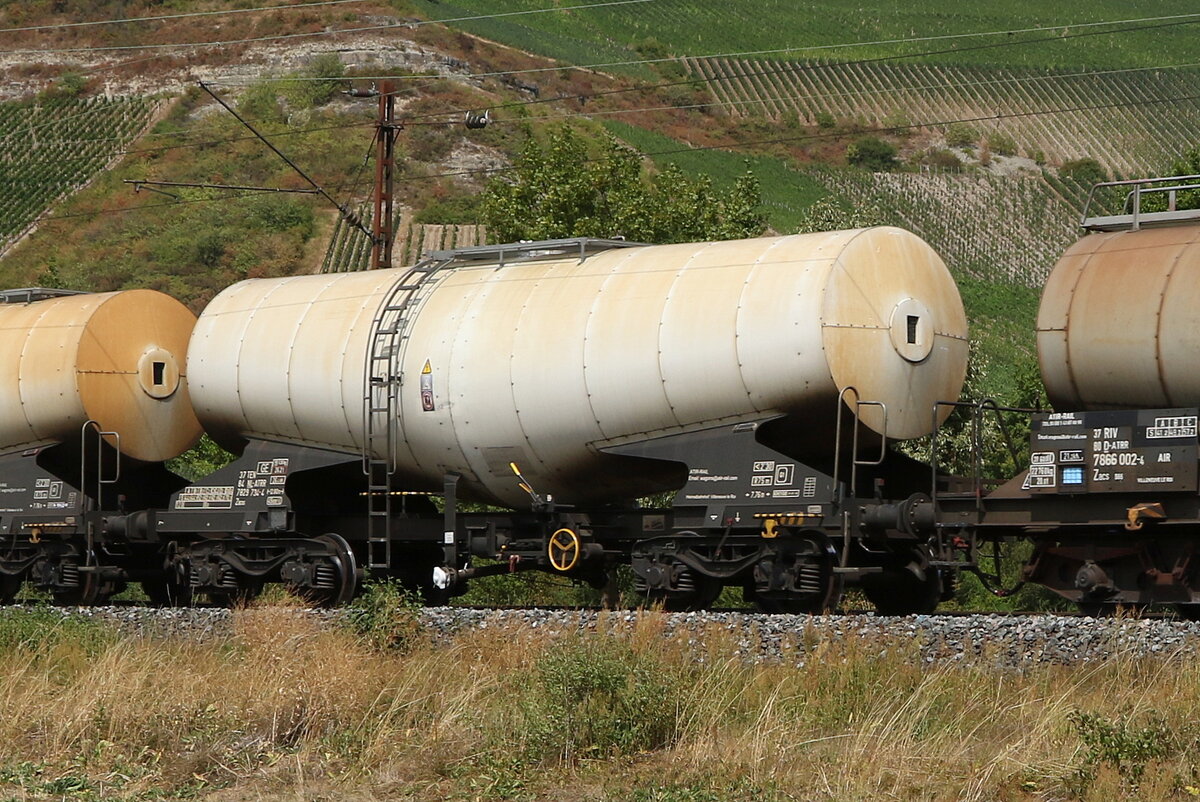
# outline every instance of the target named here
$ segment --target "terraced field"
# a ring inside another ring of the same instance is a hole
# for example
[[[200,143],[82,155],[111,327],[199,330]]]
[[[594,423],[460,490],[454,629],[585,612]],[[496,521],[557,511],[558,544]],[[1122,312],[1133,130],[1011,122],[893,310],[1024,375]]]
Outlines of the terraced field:
[[[1057,258],[1078,235],[1078,206],[1074,198],[1065,197],[1040,176],[1015,177],[995,176],[983,173],[873,173],[850,169],[828,169],[812,173],[834,193],[854,204],[875,206],[891,218],[888,222],[910,229],[927,240],[957,274],[988,282],[1040,287]]]
[[[796,118],[813,125],[823,116],[879,127],[916,125],[967,119],[980,136],[1003,134],[1024,154],[1053,164],[1089,156],[1124,174],[1145,174],[1162,168],[1192,143],[1191,136],[1200,126],[1200,72],[1197,68],[1059,72],[911,64],[851,64],[804,62],[781,63],[747,59],[687,59],[689,71],[704,80],[715,100],[736,115],[766,117],[781,122]]]
[[[732,4],[724,0],[651,0],[636,3],[450,23],[457,27],[517,47],[577,64],[637,59],[651,42],[674,55],[701,55],[766,50],[781,58],[828,58],[840,60],[946,52],[916,57],[943,63],[1053,68],[1072,67],[1122,68],[1200,61],[1200,41],[1196,24],[1140,23],[1161,26],[1117,35],[1073,36],[1099,29],[1071,27],[1093,22],[1196,13],[1195,4],[1184,0],[1066,0],[1054,4],[1024,0],[1000,4],[989,0],[964,0],[951,4],[929,0],[877,2],[865,5],[857,0],[821,0],[804,4],[783,0],[759,0],[752,4]],[[436,4],[422,0],[413,7],[433,20],[545,8],[545,0],[442,0]],[[891,40],[1046,27],[1056,30],[1008,37],[941,39],[896,43]],[[1003,42],[1003,48],[970,50],[973,45]],[[561,7],[588,5],[590,0],[563,0]],[[854,48],[827,48],[847,43],[870,43]],[[1017,44],[1028,39],[1037,43]]]
[[[37,220],[39,215],[57,199],[77,189],[108,164],[120,150],[145,127],[155,104],[147,98],[131,97],[110,100],[96,97],[87,99],[59,98],[0,104],[0,254]]]

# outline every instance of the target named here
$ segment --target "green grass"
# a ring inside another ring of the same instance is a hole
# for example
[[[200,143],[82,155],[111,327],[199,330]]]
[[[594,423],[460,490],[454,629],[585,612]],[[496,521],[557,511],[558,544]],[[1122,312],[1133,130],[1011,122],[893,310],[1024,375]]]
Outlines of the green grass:
[[[959,3],[886,1],[865,5],[857,0],[826,0],[803,4],[782,0],[761,0],[744,6],[718,0],[654,0],[644,3],[454,23],[458,27],[501,42],[577,64],[638,59],[637,48],[658,42],[674,55],[704,55],[757,50],[820,46],[926,36],[1053,26],[1076,33],[1091,29],[1070,29],[1074,24],[1195,12],[1195,5],[1184,0],[1067,2],[1055,4],[1022,0],[1000,4],[983,0],[963,0]],[[1200,39],[1193,24],[1146,31],[1066,39],[1049,34],[1027,34],[1022,37],[1051,37],[1044,43],[922,57],[944,63],[998,64],[1029,67],[1101,66],[1145,66],[1200,60]],[[782,56],[827,58],[840,60],[917,54],[1003,40],[994,37],[797,52]],[[433,20],[546,7],[542,0],[456,0],[452,3],[415,0],[409,5]]]
[[[674,163],[688,175],[709,175],[720,188],[727,188],[749,167],[759,180],[764,205],[770,225],[779,232],[789,233],[796,228],[806,208],[828,193],[822,184],[805,174],[790,168],[784,161],[774,157],[749,155],[722,150],[696,150],[651,157],[658,166]],[[688,146],[672,138],[635,126],[612,120],[604,122],[605,129],[645,154],[679,150]]]

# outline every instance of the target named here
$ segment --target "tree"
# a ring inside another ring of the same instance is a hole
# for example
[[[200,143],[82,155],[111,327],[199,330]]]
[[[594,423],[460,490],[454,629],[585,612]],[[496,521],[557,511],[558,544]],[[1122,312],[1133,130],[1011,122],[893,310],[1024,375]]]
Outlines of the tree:
[[[599,155],[592,159],[586,139],[565,125],[551,132],[544,144],[531,136],[515,161],[512,176],[491,181],[483,193],[481,209],[493,241],[535,240],[574,237],[624,237],[635,242],[664,243],[743,238],[761,234],[766,228],[758,182],[749,169],[726,192],[714,187],[710,177],[690,178],[673,164],[652,176],[645,171],[639,154],[610,135],[602,144]]]
[[[865,228],[890,224],[885,212],[873,202],[852,206],[847,202],[829,195],[819,199],[806,209],[795,233],[812,233]]]
[[[1188,175],[1200,175],[1200,147],[1195,147],[1186,151],[1172,163],[1169,175],[1181,176]],[[1175,208],[1181,210],[1200,209],[1200,190],[1178,190],[1176,199]],[[1143,211],[1157,212],[1167,210],[1167,196],[1163,193],[1143,194],[1141,207]],[[1189,185],[1197,183],[1195,180],[1181,183]]]
[[[1104,167],[1096,160],[1089,157],[1066,161],[1058,170],[1061,178],[1074,180],[1082,184],[1089,185],[1106,181],[1108,177]]]
[[[876,172],[889,170],[895,167],[896,163],[897,149],[892,145],[879,138],[870,136],[864,136],[852,143],[847,149],[846,154],[847,162],[852,165],[862,167]]]

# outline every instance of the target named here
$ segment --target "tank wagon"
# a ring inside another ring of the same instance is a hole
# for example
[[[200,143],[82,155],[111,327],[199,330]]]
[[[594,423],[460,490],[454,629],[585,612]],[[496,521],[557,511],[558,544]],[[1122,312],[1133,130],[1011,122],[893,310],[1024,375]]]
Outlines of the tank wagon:
[[[37,288],[0,292],[0,349],[7,357],[0,365],[0,399],[5,413],[0,417],[0,531],[7,542],[0,550],[0,600],[10,601],[24,581],[30,581],[64,603],[91,603],[118,589],[129,579],[144,581],[152,594],[160,596],[163,556],[159,542],[125,538],[120,523],[148,508],[162,507],[185,482],[162,467],[163,461],[181,454],[199,439],[201,430],[188,398],[185,355],[195,316],[175,299],[146,289],[95,295]]]
[[[929,434],[934,401],[957,398],[967,367],[967,323],[955,284],[938,256],[919,238],[898,228],[872,229],[740,241],[657,246],[587,239],[481,247],[434,253],[410,269],[244,281],[220,293],[199,317],[189,344],[186,374],[194,410],[206,430],[240,457],[224,469],[178,490],[161,506],[110,524],[165,547],[172,594],[242,595],[279,580],[331,604],[350,598],[360,577],[398,577],[422,588],[431,601],[460,591],[473,576],[540,569],[602,586],[616,563],[630,563],[645,596],[679,608],[709,605],[724,585],[742,586],[767,609],[820,610],[836,602],[844,582],[860,582],[885,609],[932,609],[945,586],[909,516],[925,473],[887,447],[890,440]],[[665,501],[651,506],[645,497],[666,491]]]
[[[991,539],[1020,538],[1032,540],[1035,549],[1023,572],[1024,579],[1045,585],[1092,613],[1110,612],[1120,605],[1175,604],[1185,617],[1200,618],[1200,479],[1197,430],[1200,382],[1195,366],[1200,347],[1200,210],[1177,209],[1176,197],[1197,190],[1198,175],[1097,184],[1082,217],[1083,235],[1054,266],[1044,288],[1036,322],[1040,372],[1054,411],[1032,416],[1029,468],[981,500],[943,495],[935,500],[941,543],[956,536]],[[1119,206],[1107,213],[1097,201],[1117,193]]]

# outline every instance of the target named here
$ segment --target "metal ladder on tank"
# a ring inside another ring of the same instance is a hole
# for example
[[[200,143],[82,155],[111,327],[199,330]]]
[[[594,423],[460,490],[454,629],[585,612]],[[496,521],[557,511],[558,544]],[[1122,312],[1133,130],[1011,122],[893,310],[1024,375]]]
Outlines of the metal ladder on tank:
[[[407,270],[389,290],[372,320],[364,373],[363,423],[364,438],[362,445],[363,470],[367,480],[367,571],[377,573],[392,568],[392,546],[390,533],[397,457],[399,394],[401,382],[401,357],[411,315],[417,304],[421,289],[428,286],[433,276],[453,260],[445,258],[431,258],[419,262]]]
[[[591,238],[571,238],[525,243],[477,246],[429,252],[390,288],[372,321],[364,373],[362,462],[367,481],[367,571],[375,573],[385,572],[393,566],[390,530],[397,458],[399,394],[402,382],[401,359],[409,320],[419,302],[421,291],[440,270],[470,264],[494,264],[498,269],[515,262],[544,258],[576,257],[581,261],[592,254],[615,248],[639,247],[639,243]]]

